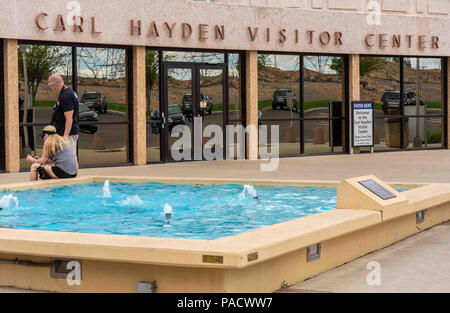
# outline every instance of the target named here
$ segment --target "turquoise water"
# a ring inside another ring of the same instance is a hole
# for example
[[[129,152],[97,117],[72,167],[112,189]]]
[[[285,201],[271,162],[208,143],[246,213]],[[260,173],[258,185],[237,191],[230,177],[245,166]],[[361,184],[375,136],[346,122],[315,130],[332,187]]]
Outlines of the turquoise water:
[[[110,183],[110,197],[103,192],[104,183],[94,183],[21,191],[0,192],[0,202],[4,208],[0,212],[0,227],[24,229],[105,234],[116,234],[136,236],[200,239],[215,239],[314,214],[336,208],[336,188],[297,187],[283,186],[253,186],[259,198],[255,199],[247,193],[242,197],[243,185],[189,185],[154,183],[135,183],[131,184],[117,183]],[[164,209],[166,203],[172,208],[173,213],[168,225]],[[14,201],[7,201],[17,198],[18,206]]]

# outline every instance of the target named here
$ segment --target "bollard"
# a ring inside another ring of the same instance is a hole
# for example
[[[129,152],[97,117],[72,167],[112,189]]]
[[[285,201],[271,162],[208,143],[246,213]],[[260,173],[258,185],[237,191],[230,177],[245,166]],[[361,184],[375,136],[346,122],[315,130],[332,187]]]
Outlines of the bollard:
[[[290,143],[296,143],[295,127],[291,126],[289,128],[288,126],[285,136],[285,142]]]
[[[374,144],[379,144],[380,142],[379,136],[377,131],[375,128],[374,133]]]
[[[316,128],[315,133],[314,142],[312,142],[316,145],[320,144],[324,144],[326,143],[325,140],[322,128]]]
[[[103,139],[103,133],[99,132],[96,132],[93,137],[93,150],[105,150],[105,147]]]

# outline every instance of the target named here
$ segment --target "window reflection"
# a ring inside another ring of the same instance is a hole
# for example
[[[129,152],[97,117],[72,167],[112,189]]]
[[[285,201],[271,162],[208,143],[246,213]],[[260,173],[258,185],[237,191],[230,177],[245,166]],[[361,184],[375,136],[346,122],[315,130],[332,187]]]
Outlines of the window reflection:
[[[129,162],[129,128],[127,80],[126,57],[126,51],[122,49],[77,47],[78,92],[81,110],[80,115],[80,125],[81,131],[78,142],[79,161],[81,165],[115,164]],[[95,124],[99,121],[103,124]],[[117,123],[124,123],[123,125]]]
[[[72,87],[72,47],[44,45],[27,45],[19,44],[18,49],[18,62],[19,82],[18,86],[19,104],[19,123],[39,123],[50,124],[53,112],[53,108],[57,101],[58,95],[53,93],[51,89],[48,85],[47,79],[53,72],[61,75],[66,85]],[[24,161],[27,154],[41,154],[42,143],[38,135],[41,130],[40,127],[27,126],[29,127],[19,127],[19,132],[21,165],[21,169],[29,169],[29,165]]]
[[[146,50],[146,117],[147,123],[146,132],[147,162],[159,162],[161,159],[161,149],[160,145],[161,137],[161,126],[160,103],[159,90],[160,86],[159,77],[159,52],[154,50]]]
[[[260,119],[298,119],[300,108],[300,56],[296,55],[280,55],[258,54],[258,106],[261,113]]]
[[[443,89],[442,82],[441,59],[437,58],[404,58],[405,88],[404,113],[408,118],[408,148],[428,148],[429,144],[434,147],[443,145],[441,118],[437,117],[426,118],[422,117],[418,118],[412,116],[437,115],[443,114]]]
[[[163,54],[164,61],[177,62],[203,63],[225,63],[225,53],[203,52],[198,52],[176,51],[164,51]]]
[[[229,121],[235,121],[240,120],[240,121],[244,120],[244,116],[243,103],[241,88],[241,76],[242,62],[241,58],[239,54],[228,54],[228,69],[229,75],[228,79],[229,93],[229,110],[228,115]]]

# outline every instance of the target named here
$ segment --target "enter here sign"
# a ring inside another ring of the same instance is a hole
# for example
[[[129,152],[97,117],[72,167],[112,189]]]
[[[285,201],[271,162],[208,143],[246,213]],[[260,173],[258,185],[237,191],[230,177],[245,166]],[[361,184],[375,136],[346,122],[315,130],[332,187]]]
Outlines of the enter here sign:
[[[361,102],[352,102],[353,130],[353,147],[374,147],[374,107],[373,102]]]

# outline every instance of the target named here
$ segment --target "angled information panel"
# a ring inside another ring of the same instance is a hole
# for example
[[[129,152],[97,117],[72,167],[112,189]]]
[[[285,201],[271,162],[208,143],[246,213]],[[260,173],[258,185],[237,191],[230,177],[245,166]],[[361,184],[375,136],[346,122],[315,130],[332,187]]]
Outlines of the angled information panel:
[[[368,179],[368,180],[359,181],[359,185],[360,184],[382,199],[385,200],[391,199],[397,197],[395,195],[372,179]]]

